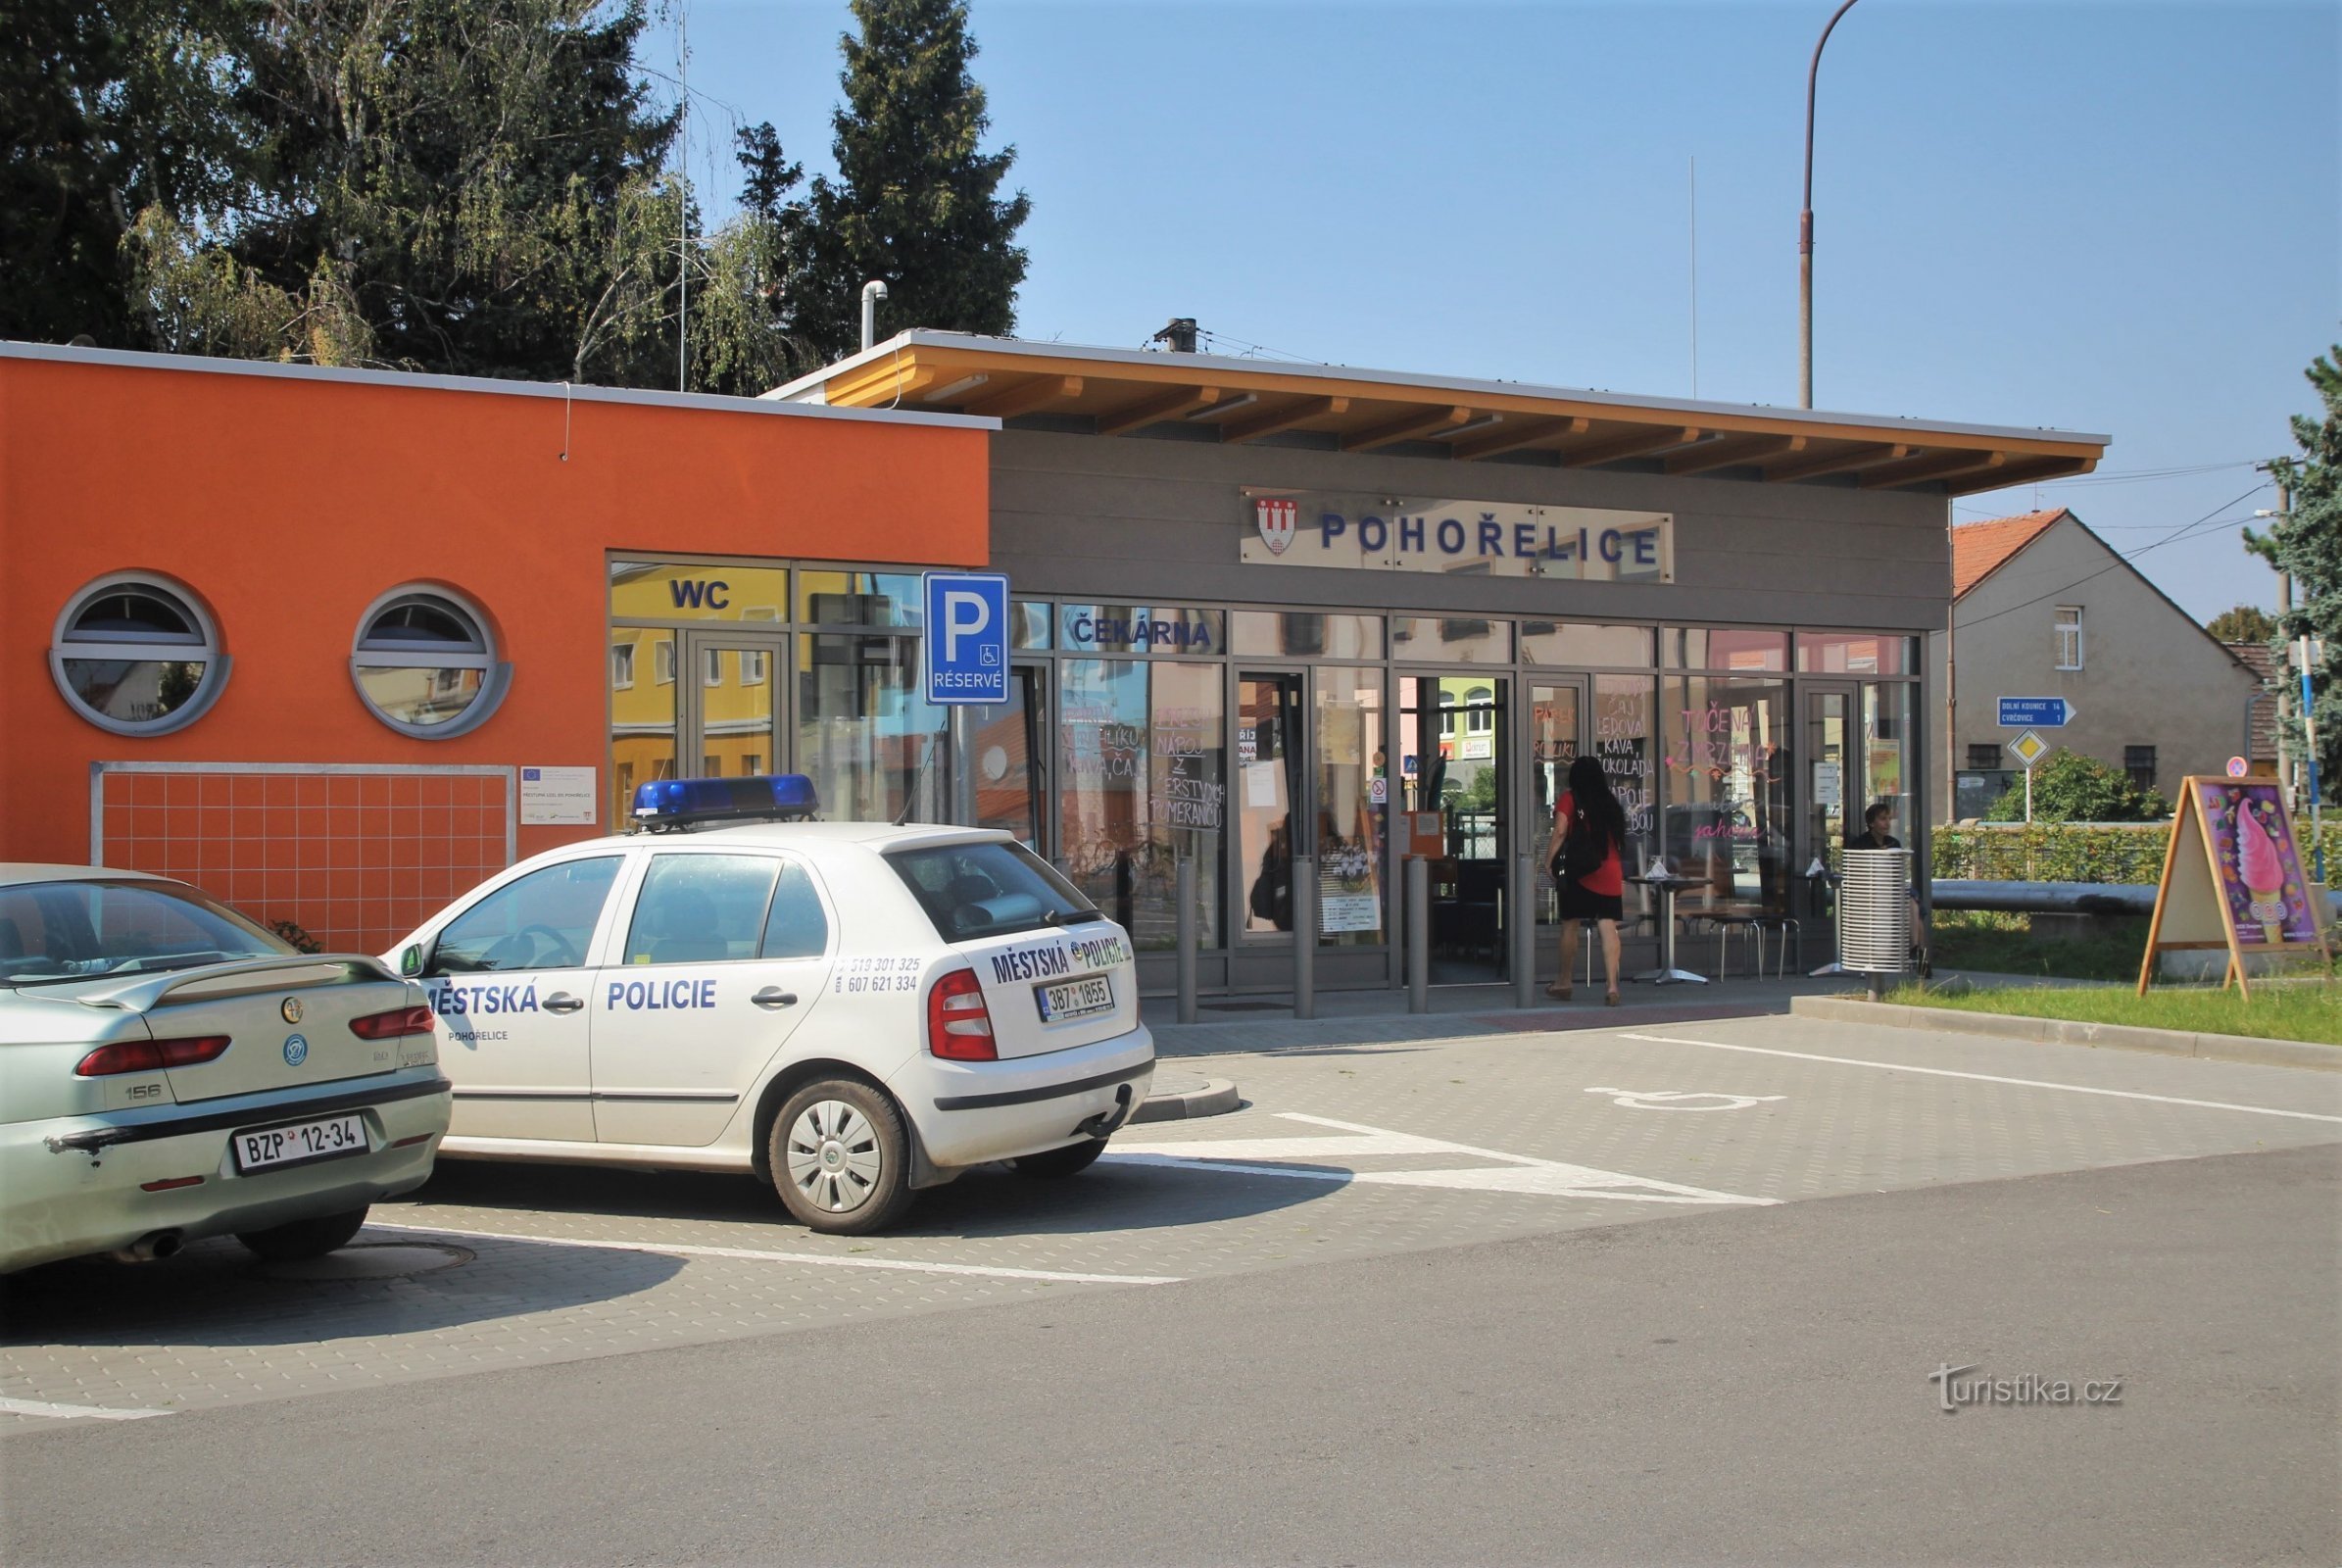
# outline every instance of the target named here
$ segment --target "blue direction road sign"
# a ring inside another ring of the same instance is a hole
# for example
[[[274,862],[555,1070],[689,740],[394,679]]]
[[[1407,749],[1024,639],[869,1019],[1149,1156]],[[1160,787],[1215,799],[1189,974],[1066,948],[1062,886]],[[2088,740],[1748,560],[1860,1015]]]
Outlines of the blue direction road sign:
[[[2015,697],[2003,696],[1998,698],[1998,726],[2010,728],[2063,728],[2077,717],[2077,711],[2064,697]]]
[[[925,634],[921,640],[926,702],[940,706],[1001,704],[1008,699],[1008,578],[997,573],[930,572],[924,575]]]

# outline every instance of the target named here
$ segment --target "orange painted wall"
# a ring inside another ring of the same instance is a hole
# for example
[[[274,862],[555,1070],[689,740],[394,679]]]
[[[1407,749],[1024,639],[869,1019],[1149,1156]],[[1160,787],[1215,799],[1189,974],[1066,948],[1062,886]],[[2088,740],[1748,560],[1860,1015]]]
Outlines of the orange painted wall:
[[[571,402],[564,462],[563,400],[370,380],[220,373],[163,364],[133,366],[0,358],[0,859],[87,860],[90,764],[97,760],[460,763],[606,767],[606,551],[809,558],[920,565],[981,565],[988,558],[988,434],[981,429],[642,404]],[[46,666],[53,622],[71,596],[94,578],[126,567],[161,571],[193,587],[218,618],[234,670],[218,704],[185,729],[154,739],[117,737],[83,722],[59,694]],[[501,710],[466,736],[427,743],[387,730],[357,698],[347,664],[360,614],[383,591],[413,581],[458,588],[489,612],[514,675]],[[526,857],[590,830],[522,826],[517,851]]]

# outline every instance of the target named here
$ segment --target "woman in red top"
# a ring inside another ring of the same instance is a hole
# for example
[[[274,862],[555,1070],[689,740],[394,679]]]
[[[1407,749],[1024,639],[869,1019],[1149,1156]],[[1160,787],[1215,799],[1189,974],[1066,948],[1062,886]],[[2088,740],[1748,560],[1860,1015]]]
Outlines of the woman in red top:
[[[1558,801],[1545,857],[1560,888],[1560,973],[1556,983],[1545,988],[1549,997],[1570,1000],[1579,948],[1581,921],[1597,921],[1607,982],[1606,1004],[1619,1004],[1620,941],[1617,925],[1623,914],[1623,875],[1624,812],[1597,760],[1582,755],[1570,766],[1567,790]]]

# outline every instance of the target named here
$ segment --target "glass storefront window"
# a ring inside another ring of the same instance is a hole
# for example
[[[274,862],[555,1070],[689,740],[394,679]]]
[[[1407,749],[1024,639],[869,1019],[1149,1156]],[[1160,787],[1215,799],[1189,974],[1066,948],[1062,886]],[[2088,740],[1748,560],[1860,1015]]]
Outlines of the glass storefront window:
[[[1917,687],[1906,683],[1867,683],[1861,687],[1862,754],[1853,760],[1861,768],[1860,804],[1849,814],[1850,832],[1859,833],[1869,806],[1884,803],[1894,808],[1892,833],[1908,848],[1916,846],[1916,740],[1913,712]]]
[[[1012,603],[1010,614],[1010,646],[1019,651],[1047,650],[1052,647],[1050,607],[1045,603],[1018,600]]]
[[[917,628],[923,624],[924,604],[920,574],[801,569],[798,573],[797,617],[804,622],[822,625]]]
[[[610,616],[616,620],[777,622],[785,618],[788,574],[785,568],[612,560],[609,564]]]
[[[633,791],[642,784],[676,776],[676,702],[672,672],[676,631],[619,626],[610,628],[612,809],[608,821],[616,826],[630,822]],[[654,678],[662,669],[665,678]]]
[[[891,821],[901,815],[911,821],[949,821],[945,714],[919,699],[916,639],[880,635],[825,634],[799,638],[797,768],[813,779],[824,816],[831,820]]]
[[[1148,864],[1160,870],[1142,881],[1137,902],[1141,927],[1152,937],[1159,910],[1162,947],[1176,943],[1175,855],[1185,852],[1195,863],[1198,946],[1219,945],[1219,849],[1228,800],[1222,670],[1217,664],[1162,661],[1147,667],[1151,682],[1148,742],[1149,840],[1157,848]]]
[[[1059,605],[1056,619],[1060,647],[1071,653],[1146,653],[1187,655],[1212,655],[1227,652],[1226,612],[1168,606],[1078,603]]]
[[[1784,681],[1688,675],[1663,681],[1664,789],[1662,845],[1671,870],[1705,884],[1680,894],[1678,907],[1689,913],[1728,906],[1778,914],[1786,912],[1792,849],[1789,686]]]
[[[1313,847],[1318,862],[1317,915],[1321,946],[1369,946],[1384,941],[1381,880],[1388,815],[1387,730],[1382,677],[1379,671],[1325,669],[1315,676],[1318,823]]]
[[[1394,657],[1404,662],[1481,664],[1512,662],[1512,622],[1467,617],[1394,616],[1391,625]]]
[[[1232,652],[1246,656],[1300,657],[1339,660],[1379,660],[1384,657],[1384,621],[1379,615],[1286,612],[1237,611],[1231,615]]]
[[[1304,677],[1296,672],[1239,676],[1237,727],[1239,774],[1238,863],[1246,890],[1239,927],[1246,935],[1265,936],[1292,931],[1292,862],[1295,855],[1293,812],[1302,798],[1301,699]]]
[[[1591,744],[1627,818],[1628,844],[1623,858],[1629,875],[1646,870],[1657,852],[1654,842],[1655,781],[1653,758],[1653,679],[1648,676],[1595,674],[1593,678]]]
[[[1916,673],[1916,638],[1880,633],[1800,632],[1796,639],[1796,666],[1799,672],[1869,675],[1906,675]]]
[[[1521,656],[1524,662],[1550,667],[1574,669],[1600,666],[1646,668],[1652,665],[1653,628],[1638,626],[1526,621],[1521,626]]]
[[[1786,632],[1740,628],[1670,628],[1661,630],[1662,667],[1671,668],[1761,672],[1782,672],[1788,669],[1789,637]]]

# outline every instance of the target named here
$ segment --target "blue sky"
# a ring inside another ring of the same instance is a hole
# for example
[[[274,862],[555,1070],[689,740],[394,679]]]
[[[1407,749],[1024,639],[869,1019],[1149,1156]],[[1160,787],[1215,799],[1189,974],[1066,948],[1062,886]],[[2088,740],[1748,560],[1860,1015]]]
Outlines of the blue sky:
[[[995,142],[1017,146],[1012,180],[1033,196],[1020,335],[1135,348],[1173,315],[1195,316],[1224,351],[1659,395],[1693,391],[1690,167],[1697,183],[1697,393],[1708,400],[1796,404],[1796,254],[1806,62],[1833,2],[1539,4],[973,0]],[[2342,335],[2342,5],[1860,1],[1834,31],[1823,63],[1817,135],[1816,407],[2105,433],[2116,438],[2098,477],[1962,499],[1961,518],[2071,505],[2178,601],[2202,618],[2239,601],[2273,606],[2274,577],[2236,543],[2253,508],[2276,504],[2250,462],[2293,451],[2285,418],[2315,406],[2301,369]],[[839,0],[689,0],[694,173],[731,191],[730,119],[773,122],[790,156],[826,170],[846,8]],[[671,34],[644,40],[651,64],[672,60]]]

